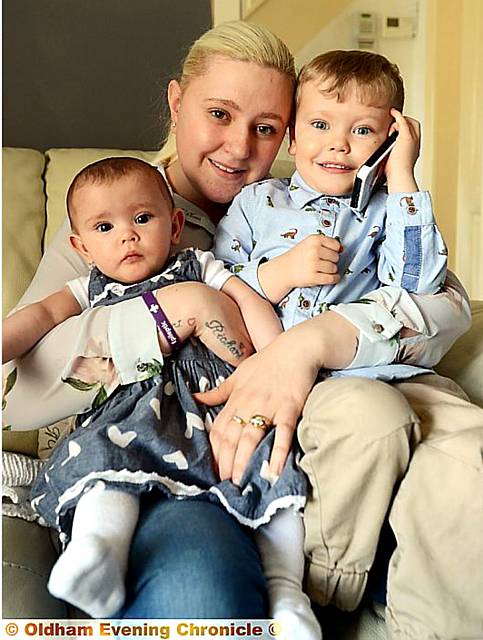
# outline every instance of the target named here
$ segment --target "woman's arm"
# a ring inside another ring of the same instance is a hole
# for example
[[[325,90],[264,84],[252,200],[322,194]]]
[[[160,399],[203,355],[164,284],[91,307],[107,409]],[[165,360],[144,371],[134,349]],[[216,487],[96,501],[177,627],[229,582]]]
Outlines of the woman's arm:
[[[276,430],[274,446],[270,463],[270,472],[278,474],[282,468],[291,445],[297,422],[322,363],[317,346],[320,342],[319,323],[323,316],[318,316],[300,324],[280,335],[267,347],[241,364],[235,372],[218,388],[205,393],[194,394],[197,400],[212,405],[226,403],[214,422],[209,435],[221,480],[231,478],[238,484],[248,461],[264,434],[261,430],[241,426],[231,418],[236,415],[248,421],[251,416],[261,414],[272,422]]]
[[[88,275],[88,266],[78,253],[71,248],[68,239],[70,232],[70,227],[67,218],[46,249],[31,283],[16,307],[24,306],[40,300],[57,291],[62,289],[67,282]]]
[[[227,403],[214,422],[210,435],[215,457],[222,478],[231,478],[238,483],[248,461],[264,434],[255,429],[244,429],[231,419],[235,414],[247,420],[253,415],[262,414],[272,421],[277,431],[270,469],[276,472],[283,466],[300,415],[308,395],[314,383],[324,355],[321,326],[325,313],[298,325],[276,338],[272,344],[246,361],[217,389],[204,393],[195,394],[197,399],[210,405]],[[442,290],[438,295],[417,296],[404,292],[396,297],[389,294],[398,288],[383,287],[374,293],[381,294],[380,303],[375,305],[379,313],[376,319],[387,317],[393,320],[397,310],[402,328],[416,336],[414,351],[417,365],[432,366],[446,353],[457,338],[467,330],[472,322],[468,297],[461,284],[453,273],[449,272]],[[360,322],[364,329],[378,336],[377,322],[368,315],[366,323]],[[362,309],[373,305],[356,305]]]
[[[19,358],[32,348],[36,343],[55,327],[67,319],[80,313],[81,307],[68,286],[38,302],[23,307],[4,320],[2,330],[2,364],[15,358]]]

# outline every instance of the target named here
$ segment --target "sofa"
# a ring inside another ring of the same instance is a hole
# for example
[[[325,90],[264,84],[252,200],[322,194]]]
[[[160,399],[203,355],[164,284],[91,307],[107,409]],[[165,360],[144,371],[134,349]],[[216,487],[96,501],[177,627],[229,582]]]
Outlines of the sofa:
[[[133,155],[149,161],[154,158],[156,152],[148,152],[105,149],[50,149],[44,153],[31,149],[5,148],[3,152],[3,316],[12,309],[30,282],[45,247],[49,243],[65,216],[65,193],[72,177],[83,166],[100,158],[115,155]],[[6,431],[3,435],[3,463],[10,473],[4,473],[3,501],[3,618],[58,618],[79,617],[79,612],[70,611],[66,604],[50,596],[45,585],[57,552],[57,541],[54,533],[36,522],[33,515],[19,508],[18,487],[28,485],[29,477],[20,478],[25,468],[32,469],[39,457],[46,459],[59,438],[69,430],[69,422],[34,431]],[[473,301],[473,328],[458,340],[437,368],[439,373],[453,378],[463,387],[473,402],[483,406],[483,301]],[[386,638],[384,622],[384,605],[370,596],[356,612],[349,613],[327,610],[323,613],[324,638],[344,640],[374,640]],[[290,168],[281,161],[275,168],[274,175],[285,175]],[[384,579],[384,572],[375,579]],[[10,481],[5,484],[6,475]]]

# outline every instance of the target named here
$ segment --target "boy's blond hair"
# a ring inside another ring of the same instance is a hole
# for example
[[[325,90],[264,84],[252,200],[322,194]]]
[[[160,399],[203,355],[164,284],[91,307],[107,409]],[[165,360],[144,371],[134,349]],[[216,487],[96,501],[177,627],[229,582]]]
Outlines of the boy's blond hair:
[[[324,94],[331,95],[336,94],[338,102],[343,100],[347,92],[355,89],[357,96],[362,102],[373,105],[388,105],[402,111],[404,100],[404,90],[403,81],[398,67],[383,56],[372,52],[353,50],[333,50],[318,56],[304,66],[299,73],[296,95],[296,103],[298,107],[302,86],[308,82],[324,83]]]
[[[220,57],[235,61],[252,62],[261,66],[277,70],[288,77],[295,88],[296,76],[294,59],[288,47],[274,34],[265,27],[240,21],[233,21],[224,23],[202,34],[191,46],[184,60],[179,80],[183,92],[191,81],[204,75],[211,60],[215,57]],[[176,160],[177,156],[176,151],[175,137],[168,124],[167,134],[163,146],[154,162],[167,166]]]

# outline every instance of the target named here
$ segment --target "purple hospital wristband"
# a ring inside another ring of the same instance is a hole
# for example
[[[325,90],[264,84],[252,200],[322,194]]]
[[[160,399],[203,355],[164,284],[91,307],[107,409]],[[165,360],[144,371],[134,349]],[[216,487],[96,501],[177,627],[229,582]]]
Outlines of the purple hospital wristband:
[[[166,316],[159,303],[152,292],[149,291],[142,294],[142,297],[145,303],[153,317],[159,330],[163,335],[171,346],[173,350],[179,347],[182,343],[173,327]]]

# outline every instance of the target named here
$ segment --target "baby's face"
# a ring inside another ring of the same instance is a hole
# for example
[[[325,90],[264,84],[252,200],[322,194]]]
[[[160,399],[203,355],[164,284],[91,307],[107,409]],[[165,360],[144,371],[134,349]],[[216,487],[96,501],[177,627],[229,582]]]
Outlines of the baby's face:
[[[358,169],[387,137],[393,119],[390,115],[390,106],[370,106],[362,103],[355,90],[348,90],[339,103],[336,95],[323,93],[324,83],[308,82],[301,89],[300,101],[297,109],[294,138],[289,151],[294,155],[297,169],[306,183],[318,192],[335,196],[347,194],[352,191],[355,176]]]
[[[161,271],[169,256],[171,244],[177,244],[181,232],[183,216],[180,210],[172,210],[167,200],[163,195],[156,180],[139,172],[134,172],[109,183],[84,185],[75,191],[72,201],[73,214],[77,233],[71,236],[72,244],[88,262],[93,263],[106,275],[116,280],[127,284],[141,281],[150,277]]]

